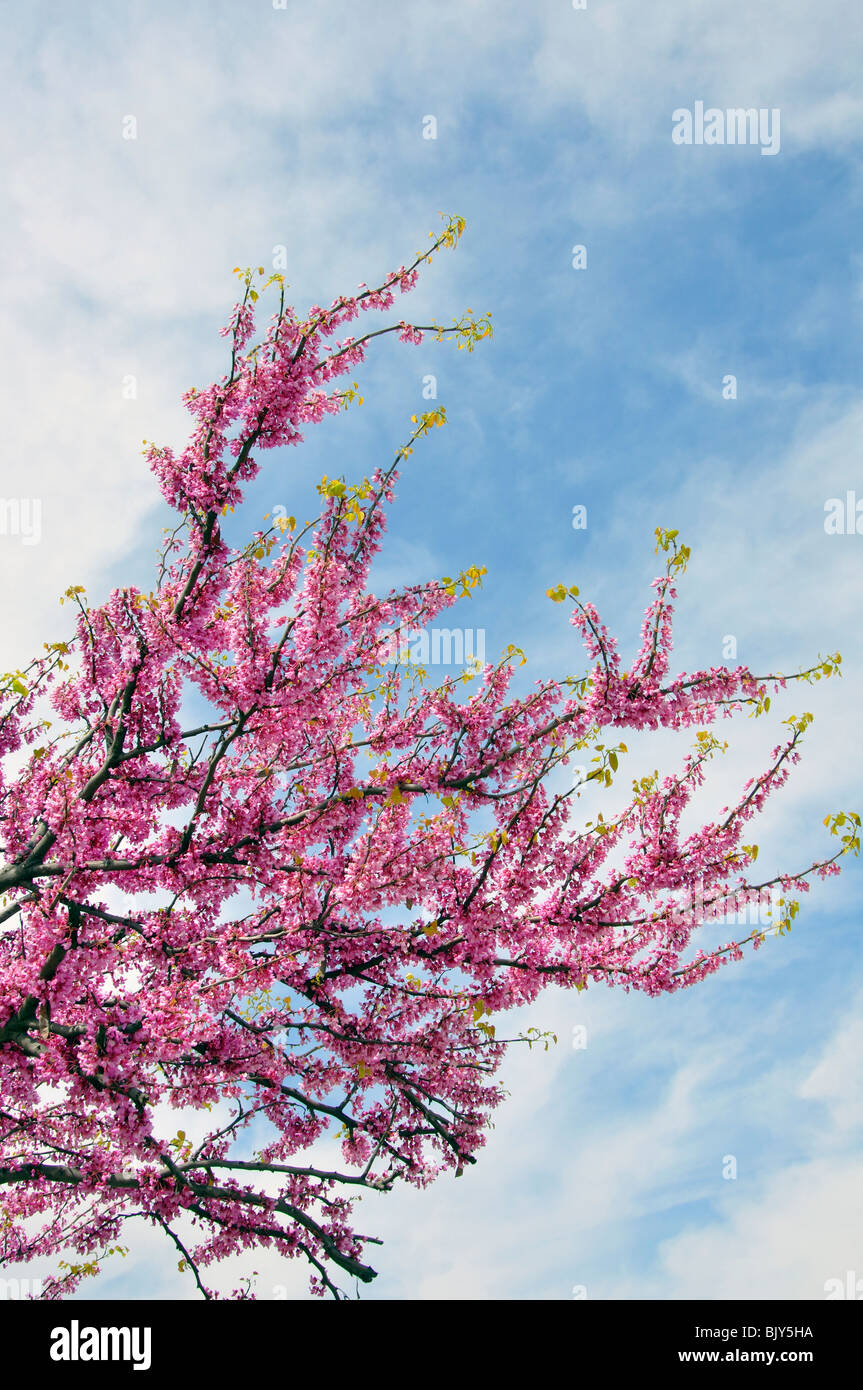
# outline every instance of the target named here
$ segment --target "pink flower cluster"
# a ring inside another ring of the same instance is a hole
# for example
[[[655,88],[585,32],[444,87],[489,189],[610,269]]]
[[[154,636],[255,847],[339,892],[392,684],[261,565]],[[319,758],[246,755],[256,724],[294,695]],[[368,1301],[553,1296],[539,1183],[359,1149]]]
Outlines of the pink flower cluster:
[[[799,724],[721,822],[682,836],[679,822],[717,744],[708,726],[784,684],[737,666],[669,676],[676,546],[645,617],[641,647],[627,671],[592,605],[574,600],[572,616],[592,663],[581,681],[540,681],[525,695],[513,696],[511,658],[486,666],[472,686],[450,678],[434,688],[380,662],[391,630],[423,627],[456,601],[450,579],[375,595],[367,584],[397,477],[395,464],[359,486],[322,487],[323,507],[310,544],[277,524],[240,550],[227,546],[219,523],[259,468],[252,451],[301,442],[303,429],[344,404],[332,383],[364,360],[365,336],[325,345],[360,309],[384,309],[413,284],[428,253],[381,284],[299,318],[284,303],[254,347],[252,300],[234,306],[231,372],[185,400],[196,423],[182,453],[150,447],[152,469],[182,525],[164,546],[155,591],[117,590],[98,608],[79,604],[75,638],[3,685],[0,719],[3,908],[0,912],[0,1184],[4,1184],[3,1259],[81,1257],[64,1265],[49,1290],[62,1297],[118,1243],[125,1221],[144,1217],[173,1237],[206,1297],[205,1266],[257,1245],[309,1260],[315,1290],[339,1295],[338,1275],[373,1278],[351,1208],[362,1188],[389,1189],[399,1179],[418,1185],[474,1162],[502,1091],[495,1077],[509,1041],[497,1034],[500,1014],[535,998],[550,981],[579,989],[596,980],[654,994],[694,983],[741,953],[741,942],[687,955],[696,921],[679,907],[697,880],[707,919],[764,888],[744,877],[755,856],[740,837],[798,757]],[[622,814],[584,828],[573,823],[574,789],[552,792],[556,770],[597,750],[596,777],[614,780],[619,729],[696,729],[696,748],[679,772],[640,783]],[[188,1139],[172,1114],[196,1111],[199,1137]],[[209,712],[191,728],[183,713],[191,692]],[[420,341],[423,329],[401,321],[392,327],[404,341]],[[336,1138],[342,1162],[318,1156]],[[45,694],[59,723],[44,729]],[[806,873],[835,873],[835,857]]]

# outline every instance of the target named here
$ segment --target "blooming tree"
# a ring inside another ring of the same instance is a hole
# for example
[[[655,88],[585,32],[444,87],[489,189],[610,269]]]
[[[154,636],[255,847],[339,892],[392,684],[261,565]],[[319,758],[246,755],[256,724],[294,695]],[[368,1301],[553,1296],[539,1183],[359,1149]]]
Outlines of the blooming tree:
[[[314,1291],[344,1296],[339,1280],[375,1277],[352,1211],[358,1194],[404,1180],[419,1186],[474,1162],[502,1093],[495,1077],[510,1042],[496,1033],[503,1012],[533,1000],[549,982],[582,990],[595,981],[656,994],[694,984],[791,922],[799,890],[859,845],[857,815],[827,818],[839,846],[831,858],[764,884],[750,875],[757,847],[741,843],[747,825],[795,764],[809,715],[787,719],[787,736],[719,820],[682,835],[680,817],[721,743],[710,727],[745,708],[760,714],[788,678],[754,675],[744,666],[670,674],[672,600],[689,553],[672,532],[657,532],[664,567],[643,621],[641,647],[624,670],[615,642],[577,588],[550,588],[588,649],[588,672],[511,692],[520,652],[435,685],[411,663],[392,659],[392,632],[420,629],[482,581],[480,568],[377,595],[367,585],[402,461],[445,411],[422,415],[390,464],[358,482],[323,479],[319,519],[272,518],[240,549],[226,543],[222,524],[260,468],[254,452],[301,442],[303,429],[357,398],[334,384],[364,360],[369,340],[388,332],[414,343],[430,332],[469,350],[492,329],[470,312],[450,327],[398,323],[339,339],[333,336],[367,310],[387,311],[439,249],[456,244],[464,222],[453,218],[413,264],[301,318],[286,303],[282,276],[239,271],[244,291],[229,321],[230,369],[219,382],[184,397],[195,426],[184,452],[148,446],[150,465],[178,522],[166,535],[153,592],[118,588],[97,608],[74,586],[75,635],[0,682],[2,858],[0,928],[0,1225],[4,1261],[53,1260],[47,1296],[63,1297],[120,1245],[125,1222],[137,1217],[161,1227],[205,1298],[207,1266],[253,1247],[307,1259]],[[584,781],[610,785],[626,750],[622,731],[692,728],[695,743],[679,771],[637,780],[621,814],[576,826],[572,801]],[[771,882],[784,891],[776,921],[709,951],[690,949],[692,930],[763,893]],[[254,344],[258,294],[274,283],[279,304]],[[838,670],[838,654],[793,678],[811,680]],[[194,1112],[201,1139],[177,1130],[178,1111]]]

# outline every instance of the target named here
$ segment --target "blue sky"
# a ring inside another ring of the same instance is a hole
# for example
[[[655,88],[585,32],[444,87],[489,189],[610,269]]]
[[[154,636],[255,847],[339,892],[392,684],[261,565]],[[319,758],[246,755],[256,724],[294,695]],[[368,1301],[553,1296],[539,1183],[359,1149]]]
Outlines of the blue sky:
[[[760,865],[797,869],[828,851],[823,816],[859,804],[861,536],[824,533],[824,502],[862,488],[861,13],[852,0],[670,5],[450,0],[428,6],[403,0],[224,3],[18,6],[6,15],[4,40],[0,308],[7,399],[1,495],[42,500],[41,543],[0,535],[0,630],[7,669],[66,631],[56,596],[77,582],[96,600],[117,583],[149,584],[163,512],[140,451],[143,437],[179,447],[187,431],[179,395],[225,369],[220,327],[234,299],[233,265],[270,264],[274,245],[287,246],[290,293],[300,307],[374,280],[424,246],[442,208],[468,219],[458,251],[440,256],[403,308],[420,323],[491,309],[496,335],[469,356],[445,344],[379,344],[360,376],[366,405],[310,430],[303,448],[269,456],[238,520],[254,528],[274,505],[309,516],[321,474],[361,477],[401,444],[431,372],[450,422],[418,448],[403,473],[378,582],[417,579],[486,564],[485,589],[452,621],[485,628],[490,656],[512,641],[529,653],[523,679],[583,669],[565,611],[544,598],[550,584],[577,582],[626,646],[635,641],[655,568],[653,528],[674,525],[694,551],[678,602],[675,654],[681,665],[718,665],[728,634],[753,671],[792,671],[839,647],[845,679],[788,694],[775,715],[815,711],[803,763],[759,827]],[[863,1269],[860,872],[855,868],[811,892],[791,935],[696,989],[658,1002],[595,989],[577,997],[549,991],[520,1022],[556,1030],[558,1046],[514,1055],[506,1073],[512,1094],[480,1163],[461,1180],[376,1201],[364,1224],[386,1238],[370,1297],[571,1298],[575,1286],[598,1298],[822,1297],[825,1280]],[[779,109],[782,148],[769,158],[756,146],[673,144],[672,112],[695,105]],[[130,1229],[130,1258],[110,1264],[93,1290],[103,1297],[190,1295],[168,1247]],[[727,730],[733,744],[700,804],[717,809],[763,764],[780,726],[744,719]],[[302,1273],[261,1256],[258,1296],[305,1296]],[[633,741],[632,773],[680,758],[680,740]],[[572,529],[574,505],[587,506],[587,530]],[[121,138],[125,116],[137,118],[137,140]],[[573,246],[587,247],[587,268],[572,268]],[[737,400],[721,395],[725,375],[737,377]],[[725,1156],[737,1158],[737,1179],[722,1178]],[[137,399],[122,398],[126,375],[137,378]],[[423,139],[425,116],[436,116],[437,139]],[[571,1046],[578,1025],[587,1026],[587,1048]]]

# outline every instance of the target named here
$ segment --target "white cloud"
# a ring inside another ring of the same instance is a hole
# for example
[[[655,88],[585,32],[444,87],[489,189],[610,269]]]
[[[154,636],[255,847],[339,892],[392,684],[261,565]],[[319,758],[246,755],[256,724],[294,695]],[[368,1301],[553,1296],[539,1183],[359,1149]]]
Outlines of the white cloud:
[[[806,1100],[822,1103],[827,1109],[832,1127],[837,1139],[847,1140],[851,1132],[863,1126],[863,1069],[860,1064],[863,1053],[863,996],[857,998],[855,1010],[838,1028],[830,1046],[825,1050],[817,1065],[799,1086],[799,1095]]]

